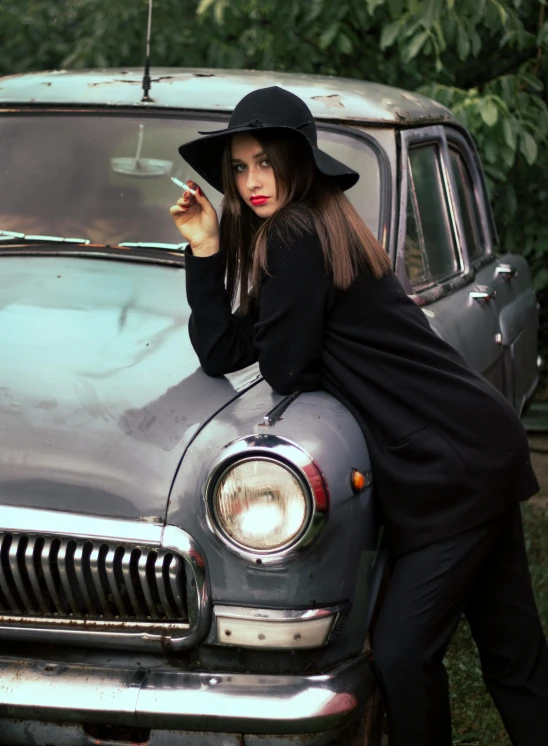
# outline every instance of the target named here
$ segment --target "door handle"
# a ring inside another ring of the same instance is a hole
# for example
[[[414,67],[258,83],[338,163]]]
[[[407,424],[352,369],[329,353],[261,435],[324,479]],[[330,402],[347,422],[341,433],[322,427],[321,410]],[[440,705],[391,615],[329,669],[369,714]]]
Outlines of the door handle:
[[[496,266],[496,275],[504,277],[504,279],[509,280],[515,277],[517,277],[518,273],[517,269],[511,265],[503,263]]]
[[[496,293],[495,289],[490,286],[478,285],[469,293],[470,297],[480,302],[488,302],[496,298]]]

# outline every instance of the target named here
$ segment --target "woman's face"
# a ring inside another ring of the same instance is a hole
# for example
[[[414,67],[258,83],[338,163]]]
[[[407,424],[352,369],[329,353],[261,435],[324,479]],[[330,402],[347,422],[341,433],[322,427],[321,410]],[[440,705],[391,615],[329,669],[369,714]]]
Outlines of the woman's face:
[[[250,135],[244,134],[239,134],[232,137],[231,150],[232,167],[236,188],[243,201],[260,217],[266,219],[275,213],[282,205],[283,196],[281,187],[277,196],[276,181],[272,167],[260,143]]]

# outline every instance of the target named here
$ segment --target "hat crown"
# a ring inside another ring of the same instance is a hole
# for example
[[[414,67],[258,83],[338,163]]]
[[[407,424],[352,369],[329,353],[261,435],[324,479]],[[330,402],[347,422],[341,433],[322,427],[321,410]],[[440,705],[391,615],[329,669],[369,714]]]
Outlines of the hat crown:
[[[359,174],[318,147],[316,127],[312,113],[306,103],[296,95],[278,86],[271,86],[252,91],[242,98],[235,107],[229,121],[228,127],[215,131],[198,132],[204,137],[182,144],[179,148],[179,153],[200,175],[220,192],[224,192],[222,161],[231,137],[239,133],[258,134],[262,131],[272,133],[293,132],[301,141],[304,148],[309,148],[317,168],[322,174],[334,178],[342,190],[350,189],[359,180]]]
[[[312,113],[304,101],[294,94],[277,86],[273,86],[252,91],[242,98],[235,108],[229,120],[228,130],[244,126],[249,127],[286,127],[300,130],[313,145],[317,145],[317,133]]]

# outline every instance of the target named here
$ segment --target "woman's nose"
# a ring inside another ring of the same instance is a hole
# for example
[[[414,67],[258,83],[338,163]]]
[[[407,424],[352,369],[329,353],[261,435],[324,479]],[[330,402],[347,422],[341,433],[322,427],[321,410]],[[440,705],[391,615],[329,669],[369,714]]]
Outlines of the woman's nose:
[[[260,186],[261,186],[260,173],[257,169],[253,168],[248,168],[247,189],[252,190]]]

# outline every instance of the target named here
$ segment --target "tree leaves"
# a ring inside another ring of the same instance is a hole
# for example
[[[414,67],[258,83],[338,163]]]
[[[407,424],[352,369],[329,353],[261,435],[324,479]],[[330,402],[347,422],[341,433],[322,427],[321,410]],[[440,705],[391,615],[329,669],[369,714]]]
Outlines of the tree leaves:
[[[517,145],[517,140],[518,128],[516,119],[511,116],[503,119],[503,132],[505,141],[508,147],[515,151]]]
[[[335,38],[339,29],[339,23],[335,22],[328,26],[326,30],[320,35],[318,42],[319,47],[321,50],[325,50],[330,47]]]
[[[481,116],[483,120],[488,127],[492,127],[496,124],[498,117],[498,110],[496,105],[491,98],[485,98],[480,101],[479,105]]]
[[[417,56],[420,51],[422,47],[429,37],[429,31],[424,31],[417,34],[413,37],[411,41],[405,48],[403,53],[403,57],[404,61],[409,62]]]
[[[538,153],[538,147],[534,137],[529,132],[521,130],[520,139],[520,150],[529,165],[532,165],[536,161]]]
[[[379,45],[380,43],[380,49],[383,50],[391,46],[395,42],[398,35],[400,31],[402,25],[399,20],[390,23],[384,26],[381,31]]]
[[[471,41],[470,37],[466,32],[462,26],[459,26],[457,33],[457,47],[459,59],[462,61],[466,60],[469,55],[471,46]]]

